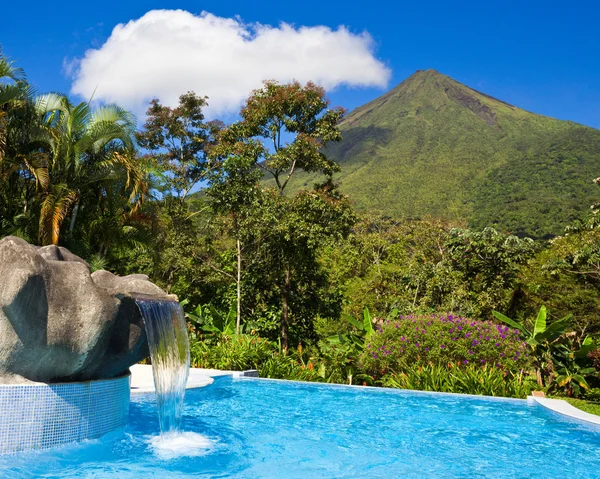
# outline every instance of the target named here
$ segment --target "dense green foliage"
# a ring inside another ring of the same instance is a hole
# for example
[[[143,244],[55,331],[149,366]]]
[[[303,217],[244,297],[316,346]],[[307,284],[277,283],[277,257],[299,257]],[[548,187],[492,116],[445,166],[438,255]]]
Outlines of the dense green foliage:
[[[330,156],[340,162],[341,172],[334,177],[359,210],[375,211],[398,219],[431,217],[466,222],[478,230],[489,226],[521,236],[540,238],[560,234],[566,224],[580,217],[596,197],[591,179],[597,176],[597,158],[600,153],[600,131],[591,128],[530,113],[474,90],[432,70],[418,72],[384,95],[350,112],[340,125],[344,141],[329,148]],[[301,188],[311,184],[316,176],[298,176],[291,188]]]
[[[90,262],[91,269],[108,269],[118,274],[142,273],[183,301],[188,320],[193,365],[229,369],[257,368],[262,376],[523,397],[534,384],[550,393],[591,398],[599,385],[600,357],[596,337],[600,332],[600,221],[595,211],[584,217],[582,209],[597,201],[590,158],[597,152],[597,131],[531,114],[469,89],[437,73],[419,72],[390,93],[344,118],[340,109],[329,107],[322,88],[313,85],[267,83],[249,96],[236,123],[207,122],[203,114],[208,100],[188,91],[173,108],[152,100],[144,126],[138,129],[134,117],[115,105],[76,104],[61,94],[35,95],[21,70],[0,54],[0,235],[15,234],[37,244],[53,243],[66,246]],[[358,207],[380,210],[357,214],[344,191],[352,193]],[[343,180],[341,191],[334,179],[338,173]]]
[[[382,385],[389,387],[418,390],[495,396],[524,398],[537,388],[535,381],[521,373],[508,372],[492,366],[454,365],[447,366],[431,364],[406,368],[403,372],[389,374],[382,379]]]

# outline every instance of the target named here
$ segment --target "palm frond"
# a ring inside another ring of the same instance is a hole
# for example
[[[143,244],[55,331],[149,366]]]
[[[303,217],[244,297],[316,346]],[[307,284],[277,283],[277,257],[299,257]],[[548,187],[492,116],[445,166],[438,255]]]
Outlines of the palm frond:
[[[52,189],[46,193],[42,204],[40,218],[40,241],[44,244],[58,244],[60,236],[60,229],[64,220],[77,198],[76,192],[72,190],[65,184],[52,185]]]

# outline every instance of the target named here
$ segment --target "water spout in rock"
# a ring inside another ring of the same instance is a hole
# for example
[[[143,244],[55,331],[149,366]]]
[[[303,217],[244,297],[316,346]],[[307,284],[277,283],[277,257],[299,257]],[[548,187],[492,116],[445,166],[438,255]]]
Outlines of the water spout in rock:
[[[152,364],[161,433],[175,432],[179,429],[185,389],[189,372],[190,357],[188,335],[184,315],[180,304],[174,301],[138,298],[136,302],[144,319]]]

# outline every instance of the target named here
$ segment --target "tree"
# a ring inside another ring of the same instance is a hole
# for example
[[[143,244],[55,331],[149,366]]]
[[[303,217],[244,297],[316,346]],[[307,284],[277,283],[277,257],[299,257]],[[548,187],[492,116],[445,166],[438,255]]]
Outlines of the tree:
[[[231,126],[241,140],[259,139],[255,153],[256,165],[273,178],[281,195],[283,193],[294,173],[301,170],[307,172],[319,172],[329,176],[339,170],[339,165],[323,153],[324,146],[329,142],[341,141],[341,133],[337,126],[344,112],[341,108],[328,109],[329,104],[322,88],[310,82],[303,86],[297,82],[281,85],[273,81],[267,81],[262,88],[253,92],[241,112],[242,121]]]
[[[348,198],[343,195],[328,181],[312,190],[302,191],[292,197],[282,196],[274,189],[269,189],[260,210],[261,220],[257,225],[262,231],[257,254],[260,259],[253,265],[251,274],[256,282],[255,287],[266,301],[276,301],[280,309],[278,334],[283,350],[288,348],[292,339],[290,331],[293,325],[296,329],[294,336],[296,341],[301,337],[308,341],[314,334],[313,321],[317,315],[328,317],[337,316],[341,313],[338,303],[332,304],[327,293],[327,278],[319,259],[319,252],[329,243],[341,240],[348,235],[356,219]]]
[[[217,201],[217,207],[231,215],[237,240],[238,274],[237,283],[240,290],[242,218],[250,220],[252,211],[260,216],[260,228],[255,221],[253,230],[261,236],[259,255],[267,269],[262,269],[263,278],[269,278],[279,290],[281,305],[280,338],[283,349],[287,349],[289,341],[290,310],[293,292],[298,286],[303,274],[314,268],[317,272],[316,251],[321,239],[348,231],[353,219],[347,200],[336,191],[330,180],[312,192],[303,192],[291,198],[283,196],[286,186],[296,171],[320,172],[330,177],[340,166],[325,156],[323,149],[328,142],[341,140],[341,135],[337,125],[343,114],[341,109],[329,109],[324,90],[311,82],[303,86],[296,82],[283,85],[269,81],[260,89],[253,92],[240,113],[242,120],[233,124],[221,135],[215,154],[221,158],[221,179],[213,179],[213,194]],[[258,169],[271,176],[276,184],[275,194],[265,189],[258,208],[250,208],[256,201]]]
[[[40,192],[46,190],[49,184],[47,151],[43,148],[47,143],[47,137],[39,127],[34,110],[33,90],[26,80],[25,73],[0,52],[0,182],[2,186],[0,193],[0,233],[16,234],[30,240],[35,236],[36,223],[33,217],[34,204]]]
[[[239,141],[235,134],[235,130],[227,129],[220,132],[216,146],[210,150],[210,156],[216,160],[210,176],[210,186],[207,191],[212,200],[213,210],[222,217],[229,233],[235,238],[236,246],[236,269],[235,276],[222,269],[212,265],[214,269],[234,280],[236,284],[236,333],[240,334],[242,297],[242,267],[244,250],[250,250],[257,237],[256,228],[258,201],[263,192],[259,184],[262,175],[256,165],[262,150],[260,142],[250,139],[246,141]]]
[[[213,137],[222,126],[219,121],[206,122],[203,110],[207,105],[206,98],[197,96],[194,92],[189,92],[179,97],[179,106],[172,108],[160,104],[158,99],[152,100],[147,111],[147,118],[143,131],[136,132],[136,138],[140,146],[150,152],[149,156],[165,184],[164,192],[168,195],[174,195],[182,204],[190,192],[199,182],[205,178],[210,168],[207,152],[208,147],[213,143]]]
[[[58,244],[64,219],[71,213],[68,231],[71,236],[75,228],[78,216],[83,208],[87,208],[88,218],[94,218],[99,208],[116,196],[127,198],[129,214],[136,212],[147,195],[147,185],[144,171],[136,157],[134,140],[135,120],[131,114],[116,105],[107,105],[94,109],[86,102],[74,105],[65,95],[47,94],[36,98],[36,112],[43,130],[48,133],[49,159],[49,185],[43,195],[40,216],[39,236],[43,244]]]

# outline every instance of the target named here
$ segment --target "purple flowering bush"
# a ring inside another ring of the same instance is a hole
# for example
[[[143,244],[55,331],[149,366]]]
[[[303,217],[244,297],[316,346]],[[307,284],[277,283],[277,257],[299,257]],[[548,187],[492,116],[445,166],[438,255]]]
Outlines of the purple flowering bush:
[[[400,372],[415,365],[424,364],[478,366],[496,367],[508,371],[530,370],[531,365],[530,348],[520,337],[518,330],[490,321],[473,320],[449,314],[437,314],[429,316],[401,316],[396,320],[386,320],[367,341],[363,352],[360,357],[360,366],[373,375],[380,376],[388,372]]]

